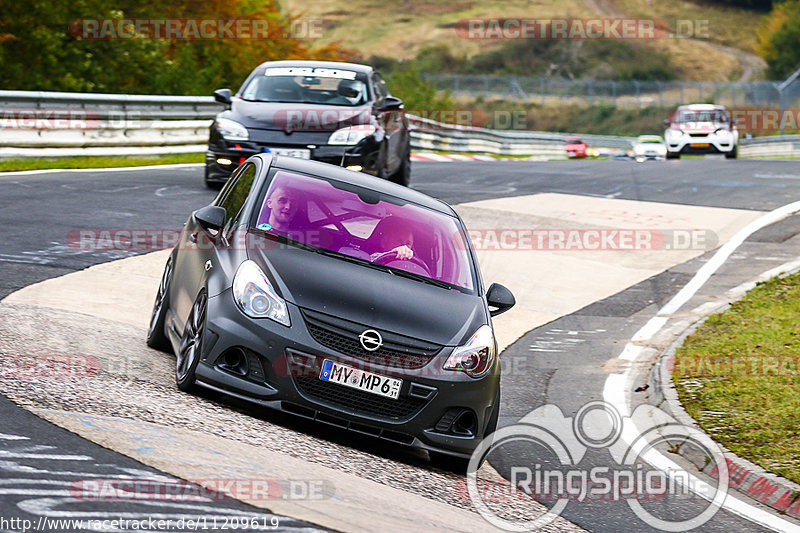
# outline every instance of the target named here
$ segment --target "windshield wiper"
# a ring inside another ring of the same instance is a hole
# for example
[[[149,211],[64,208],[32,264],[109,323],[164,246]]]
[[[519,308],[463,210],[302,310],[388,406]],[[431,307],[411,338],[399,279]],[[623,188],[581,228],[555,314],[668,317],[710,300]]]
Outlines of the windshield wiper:
[[[393,274],[392,269],[384,265],[380,264],[339,252],[309,245],[307,249],[317,252],[317,253],[349,262],[365,266]]]
[[[416,280],[449,290],[452,289],[458,290],[458,288],[446,282],[427,277],[421,274],[406,271],[398,268],[388,267],[392,271],[390,273],[403,277]]]

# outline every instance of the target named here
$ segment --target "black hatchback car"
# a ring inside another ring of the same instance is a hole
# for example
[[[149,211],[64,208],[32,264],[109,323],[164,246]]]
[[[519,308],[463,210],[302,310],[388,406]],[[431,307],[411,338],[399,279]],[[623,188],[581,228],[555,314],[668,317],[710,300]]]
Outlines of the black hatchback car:
[[[233,170],[247,158],[260,152],[322,161],[375,175],[406,186],[410,177],[410,141],[408,124],[401,100],[391,96],[383,78],[369,66],[349,63],[313,61],[275,61],[262,63],[250,75],[234,96],[228,88],[215,91],[215,100],[230,107],[218,115],[211,127],[206,162],[205,182],[210,187],[219,186],[227,180]]]
[[[473,249],[462,221],[449,205],[418,192],[377,178],[319,162],[260,153],[240,166],[212,204],[193,213],[167,262],[152,314],[147,343],[152,347],[174,351],[177,356],[176,378],[179,389],[189,391],[199,386],[327,424],[409,446],[423,448],[444,461],[466,460],[482,438],[497,427],[500,393],[500,368],[491,317],[515,305],[511,291],[495,283],[485,291]]]

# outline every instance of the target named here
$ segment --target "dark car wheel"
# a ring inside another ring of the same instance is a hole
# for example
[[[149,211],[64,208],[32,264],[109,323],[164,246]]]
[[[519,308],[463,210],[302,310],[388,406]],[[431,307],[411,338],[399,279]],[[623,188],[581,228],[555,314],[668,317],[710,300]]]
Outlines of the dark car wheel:
[[[728,159],[736,159],[738,154],[738,150],[736,146],[729,152],[725,153],[725,158]]]
[[[393,182],[401,185],[408,186],[410,182],[411,169],[410,154],[411,153],[407,153],[398,169],[394,174],[390,175],[389,180]]]
[[[195,380],[195,372],[201,356],[202,341],[205,328],[208,299],[205,289],[198,296],[193,305],[185,326],[176,360],[176,382],[179,389],[185,392],[191,392],[196,389]]]
[[[155,349],[163,351],[171,351],[171,345],[165,331],[165,321],[169,305],[168,290],[172,272],[172,257],[170,257],[165,266],[153,307],[146,341],[148,346]]]
[[[207,164],[205,168],[205,173],[204,182],[206,187],[213,190],[220,190],[225,183],[222,181],[216,181],[210,179],[210,174],[209,170],[210,166]]]
[[[671,152],[667,151],[666,155],[666,159],[680,159],[680,153],[676,152]]]

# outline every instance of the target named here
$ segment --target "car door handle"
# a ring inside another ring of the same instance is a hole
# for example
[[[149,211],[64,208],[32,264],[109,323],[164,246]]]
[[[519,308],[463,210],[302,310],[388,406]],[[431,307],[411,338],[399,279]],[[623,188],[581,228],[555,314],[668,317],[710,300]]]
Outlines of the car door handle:
[[[193,243],[197,243],[197,238],[198,233],[196,232],[194,232],[189,235],[189,240]]]

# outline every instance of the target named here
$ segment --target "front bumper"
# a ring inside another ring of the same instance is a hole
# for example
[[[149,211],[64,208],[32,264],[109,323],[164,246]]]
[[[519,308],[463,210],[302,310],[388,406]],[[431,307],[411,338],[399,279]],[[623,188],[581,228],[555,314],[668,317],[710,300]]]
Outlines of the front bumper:
[[[724,137],[714,134],[691,136],[693,135],[686,134],[679,136],[671,136],[666,140],[667,148],[670,153],[690,154],[721,154],[728,153],[735,149],[737,142],[736,136],[728,136]]]
[[[497,360],[491,371],[481,379],[472,379],[462,373],[441,370],[442,363],[453,349],[446,347],[423,367],[402,369],[395,365],[375,365],[358,357],[339,353],[319,343],[309,330],[304,313],[292,304],[288,304],[292,327],[286,327],[267,319],[255,320],[243,315],[236,306],[229,289],[209,299],[208,320],[201,359],[196,370],[198,384],[217,391],[267,407],[298,415],[318,422],[408,446],[435,451],[466,458],[482,440],[499,390],[500,368]],[[320,380],[318,367],[325,358],[386,376],[403,379],[400,398],[393,400]],[[448,426],[442,421],[470,410],[475,417],[474,432],[465,435]],[[239,350],[246,356],[245,368],[232,369],[224,364],[226,354]]]
[[[209,183],[224,183],[235,169],[250,156],[260,153],[268,152],[271,148],[310,150],[310,159],[340,166],[360,166],[362,171],[373,175],[377,174],[379,166],[379,144],[372,142],[364,142],[354,146],[329,145],[286,144],[251,142],[245,141],[228,143],[224,142],[210,144],[205,158],[206,166],[206,178]]]

